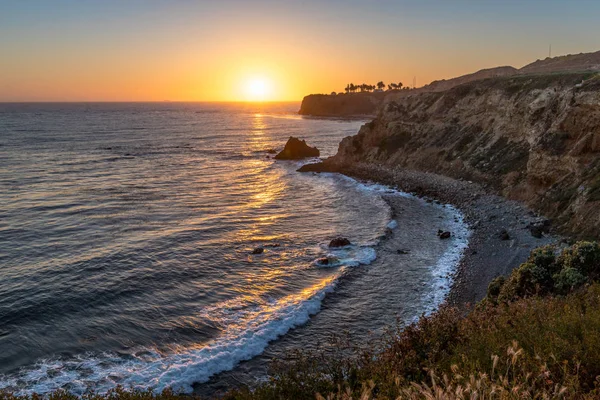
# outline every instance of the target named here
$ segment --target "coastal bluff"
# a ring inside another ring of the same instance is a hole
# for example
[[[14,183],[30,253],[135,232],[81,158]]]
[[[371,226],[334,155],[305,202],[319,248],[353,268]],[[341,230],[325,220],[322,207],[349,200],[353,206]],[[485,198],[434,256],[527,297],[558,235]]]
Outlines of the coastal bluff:
[[[476,72],[449,79],[436,80],[422,87],[410,89],[392,90],[381,92],[333,93],[329,95],[321,94],[312,94],[304,97],[299,111],[299,115],[306,115],[332,117],[375,117],[379,108],[384,104],[390,101],[402,101],[403,98],[417,94],[431,92],[444,92],[458,86],[487,79],[492,79],[515,76],[533,76],[545,74],[555,74],[579,72],[600,72],[600,51],[590,53],[581,53],[537,60],[519,69],[509,66],[505,66],[483,69]]]
[[[303,98],[299,112],[300,115],[307,115],[325,117],[374,117],[379,107],[382,103],[386,95],[386,92],[363,92],[361,93],[343,93],[327,95],[323,94],[311,94]]]
[[[510,75],[464,83],[443,91],[422,92],[386,99],[374,120],[362,126],[357,135],[344,138],[340,144],[337,154],[311,169],[345,172],[358,165],[372,165],[390,170],[410,170],[436,173],[454,178],[476,182],[509,199],[520,201],[553,220],[553,225],[578,237],[600,238],[600,117],[600,74],[594,70],[583,72],[570,72],[535,75]]]

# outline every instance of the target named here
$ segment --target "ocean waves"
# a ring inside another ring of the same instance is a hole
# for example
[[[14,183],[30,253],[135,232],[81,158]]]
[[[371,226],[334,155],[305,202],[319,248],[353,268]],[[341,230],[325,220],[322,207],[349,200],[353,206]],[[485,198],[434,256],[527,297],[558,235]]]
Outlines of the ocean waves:
[[[214,374],[231,369],[240,362],[262,353],[268,344],[291,329],[307,322],[310,317],[319,311],[321,302],[326,294],[333,291],[338,280],[345,270],[341,269],[334,275],[297,293],[250,307],[229,303],[227,309],[219,308],[219,312],[226,315],[226,321],[220,321],[226,328],[218,337],[201,346],[188,348],[182,347],[170,354],[163,354],[153,349],[141,349],[124,357],[118,354],[82,355],[70,360],[44,360],[37,363],[33,368],[21,370],[16,376],[4,377],[0,382],[0,389],[7,389],[21,394],[44,393],[60,389],[66,389],[80,395],[89,390],[104,392],[118,385],[141,389],[152,388],[159,391],[168,388],[188,393],[192,391],[192,384],[205,382]]]
[[[45,393],[60,388],[83,394],[87,390],[104,391],[116,385],[160,389],[168,387],[189,392],[194,385],[263,353],[267,346],[306,347],[311,343],[311,336],[290,344],[284,340],[312,317],[319,321],[321,306],[331,300],[324,323],[306,324],[327,333],[342,331],[350,322],[357,331],[369,330],[386,322],[386,311],[403,306],[412,317],[435,307],[447,293],[453,269],[467,236],[458,217],[453,238],[445,244],[423,236],[414,246],[409,241],[423,229],[393,214],[384,196],[407,199],[407,210],[430,210],[432,206],[384,186],[367,184],[334,174],[298,174],[298,162],[278,162],[266,157],[268,149],[280,149],[291,133],[306,139],[326,156],[334,154],[340,139],[356,132],[361,123],[298,118],[288,109],[289,119],[267,113],[198,105],[165,105],[128,105],[72,105],[32,114],[30,110],[3,115],[10,129],[1,139],[0,182],[11,182],[1,189],[0,266],[0,386],[21,393]],[[405,235],[416,258],[387,264],[386,239]],[[412,219],[453,221],[456,211],[449,208]],[[344,235],[353,245],[329,249],[330,239]]]

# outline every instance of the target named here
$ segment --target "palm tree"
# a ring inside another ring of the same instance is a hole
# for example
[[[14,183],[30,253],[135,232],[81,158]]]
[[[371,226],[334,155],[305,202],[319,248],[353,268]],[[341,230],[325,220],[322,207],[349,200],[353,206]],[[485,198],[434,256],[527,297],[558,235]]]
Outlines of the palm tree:
[[[377,88],[381,90],[381,89],[385,88],[386,85],[385,85],[383,81],[379,81],[377,84]]]
[[[345,92],[348,93],[350,92],[350,84],[347,84],[346,88],[345,86]]]

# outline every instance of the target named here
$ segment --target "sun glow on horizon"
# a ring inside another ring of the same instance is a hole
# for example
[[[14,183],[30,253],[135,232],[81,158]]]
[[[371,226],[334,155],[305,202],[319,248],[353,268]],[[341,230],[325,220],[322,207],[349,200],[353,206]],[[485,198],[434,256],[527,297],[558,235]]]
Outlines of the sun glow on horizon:
[[[252,101],[263,101],[270,100],[272,95],[272,85],[270,81],[265,78],[252,78],[247,81],[245,85],[245,96],[247,100]]]

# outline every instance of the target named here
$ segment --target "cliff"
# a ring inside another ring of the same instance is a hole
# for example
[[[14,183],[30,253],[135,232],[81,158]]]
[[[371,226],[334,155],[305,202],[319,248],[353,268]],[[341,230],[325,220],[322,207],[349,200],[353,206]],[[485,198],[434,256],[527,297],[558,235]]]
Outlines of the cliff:
[[[376,113],[386,94],[385,92],[364,92],[360,93],[342,93],[334,95],[313,94],[304,97],[300,109],[299,114],[303,115],[324,116],[337,116],[341,117],[358,116],[374,116]]]
[[[357,135],[343,139],[335,156],[327,159],[321,168],[338,171],[358,163],[431,172],[479,182],[508,198],[521,201],[554,220],[554,225],[583,237],[600,237],[600,125],[600,76],[594,72],[530,76],[517,75],[475,81],[457,86],[445,91],[416,93],[400,97],[386,103],[373,121],[363,126]]]

